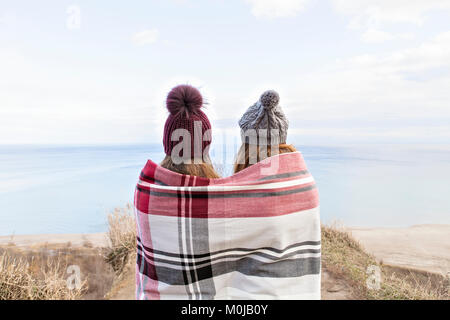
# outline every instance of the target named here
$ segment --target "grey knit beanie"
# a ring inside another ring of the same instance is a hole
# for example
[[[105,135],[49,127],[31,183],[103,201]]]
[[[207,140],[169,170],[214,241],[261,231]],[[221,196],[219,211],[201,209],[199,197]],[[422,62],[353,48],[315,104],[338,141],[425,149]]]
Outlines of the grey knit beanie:
[[[263,145],[261,144],[273,145],[286,143],[287,136],[287,132],[289,124],[286,117],[278,103],[280,99],[279,94],[273,90],[268,90],[262,94],[258,102],[257,102],[247,110],[239,121],[239,125],[241,129],[241,135],[243,143]]]

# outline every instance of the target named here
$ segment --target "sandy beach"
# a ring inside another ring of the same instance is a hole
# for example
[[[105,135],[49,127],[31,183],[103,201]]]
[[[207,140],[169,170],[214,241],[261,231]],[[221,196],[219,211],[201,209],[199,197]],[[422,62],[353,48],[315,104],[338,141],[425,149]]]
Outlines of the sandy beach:
[[[4,236],[0,236],[0,246],[5,246],[12,245],[20,247],[26,247],[41,246],[46,244],[50,245],[61,244],[65,244],[70,243],[71,246],[78,247],[86,246],[87,245],[91,247],[105,247],[108,245],[108,241],[106,233],[94,233],[90,234],[52,234],[30,235],[20,235]]]
[[[385,264],[417,269],[446,275],[450,273],[450,225],[418,225],[405,228],[348,228],[348,230],[365,248],[370,253]]]

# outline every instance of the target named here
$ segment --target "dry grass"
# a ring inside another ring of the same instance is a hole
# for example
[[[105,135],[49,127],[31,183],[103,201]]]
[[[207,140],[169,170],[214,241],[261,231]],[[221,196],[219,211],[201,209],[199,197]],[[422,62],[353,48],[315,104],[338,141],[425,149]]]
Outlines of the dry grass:
[[[120,274],[130,257],[136,251],[136,239],[134,218],[131,212],[131,205],[123,209],[117,209],[108,217],[109,223],[108,237],[111,245],[107,248],[95,248],[93,244],[88,241],[83,242],[83,247],[74,247],[69,243],[61,244],[32,246],[24,248],[16,246],[12,243],[4,247],[0,247],[0,299],[15,300],[34,299],[55,300],[78,299],[104,299],[112,287],[117,274]],[[70,275],[66,272],[69,265],[77,265],[80,269],[83,286],[79,289],[69,290],[67,286],[67,279]]]
[[[331,273],[337,277],[345,279],[350,284],[353,291],[353,295],[359,299],[392,300],[390,299],[413,300],[449,299],[448,292],[448,280],[443,276],[412,270],[403,269],[395,267],[382,265],[377,262],[374,257],[367,253],[357,241],[355,240],[344,230],[337,227],[332,227],[322,226],[322,261],[325,268]],[[381,281],[379,289],[369,289],[366,283],[368,277],[367,270],[369,266],[376,266],[380,268],[381,272]]]
[[[382,265],[383,279],[381,286],[381,290],[376,291],[371,294],[374,299],[386,299],[391,300],[395,299],[410,300],[449,300],[449,286],[450,284],[447,278],[440,275],[421,271],[408,269],[394,266]]]
[[[100,248],[91,248],[91,245],[85,245],[82,247],[72,247],[70,243],[63,243],[59,244],[42,244],[29,247],[8,246],[0,247],[0,256],[4,255],[9,257],[9,264],[13,261],[20,261],[24,264],[28,264],[28,270],[32,278],[43,279],[43,273],[48,273],[49,265],[59,265],[61,280],[67,279],[71,274],[66,274],[67,266],[74,265],[80,267],[81,279],[85,284],[81,297],[76,297],[76,299],[92,300],[104,299],[106,294],[110,291],[115,275],[110,265],[105,262],[103,253],[105,252]],[[21,276],[20,270],[15,270],[17,278]],[[66,299],[62,296],[61,299]],[[2,280],[0,280],[1,287]]]
[[[58,259],[48,259],[45,266],[38,266],[35,261],[31,261],[31,263],[22,257],[16,257],[11,255],[5,251],[0,256],[0,300],[72,300],[81,298],[86,289],[86,282],[82,282],[80,288],[68,289],[67,282],[66,266]]]
[[[337,227],[330,227],[322,226],[322,262],[324,267],[331,273],[339,278],[343,278],[350,283],[354,296],[363,299],[366,295],[366,281],[367,277],[366,272],[368,266],[377,264],[374,258],[366,253],[357,241],[356,241],[347,233],[338,229]]]
[[[110,242],[110,246],[106,252],[105,259],[112,267],[117,274],[120,274],[127,263],[130,255],[136,251],[136,227],[131,205],[129,205],[123,209],[115,209],[108,217],[109,228],[108,233],[108,237]]]

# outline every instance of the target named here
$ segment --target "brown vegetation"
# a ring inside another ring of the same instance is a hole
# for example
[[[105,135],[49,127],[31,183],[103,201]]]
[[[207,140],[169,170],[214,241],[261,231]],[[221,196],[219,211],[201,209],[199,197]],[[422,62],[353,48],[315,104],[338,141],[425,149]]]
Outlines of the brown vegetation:
[[[361,299],[392,300],[392,299],[411,300],[449,299],[449,294],[448,290],[449,286],[448,279],[443,276],[415,270],[384,265],[376,261],[374,257],[366,252],[359,243],[350,236],[350,234],[336,227],[328,227],[324,226],[322,229],[322,259],[324,268],[334,276],[343,279],[349,283],[355,297]],[[381,279],[379,288],[372,289],[366,284],[369,276],[368,271],[371,266],[379,267]]]
[[[129,205],[123,209],[115,209],[108,217],[109,228],[107,234],[109,239],[110,245],[106,250],[105,259],[112,267],[117,274],[120,274],[127,263],[129,259],[130,255],[134,255],[136,250],[136,228],[134,216],[133,217],[131,206]]]
[[[67,282],[66,267],[60,259],[48,259],[44,262],[33,259],[29,262],[24,256],[14,256],[7,252],[3,252],[0,256],[0,300],[67,300],[80,299],[86,290],[86,281],[81,282],[80,288],[69,289]]]

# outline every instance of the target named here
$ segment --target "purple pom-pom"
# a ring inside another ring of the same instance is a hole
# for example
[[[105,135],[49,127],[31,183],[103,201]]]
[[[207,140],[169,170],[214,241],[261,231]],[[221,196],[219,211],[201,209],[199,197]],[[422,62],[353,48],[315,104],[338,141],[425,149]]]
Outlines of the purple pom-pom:
[[[184,113],[188,118],[190,114],[195,114],[203,107],[203,99],[201,94],[198,89],[192,86],[188,85],[180,85],[173,88],[169,93],[167,97],[166,103],[168,111],[174,116]]]

